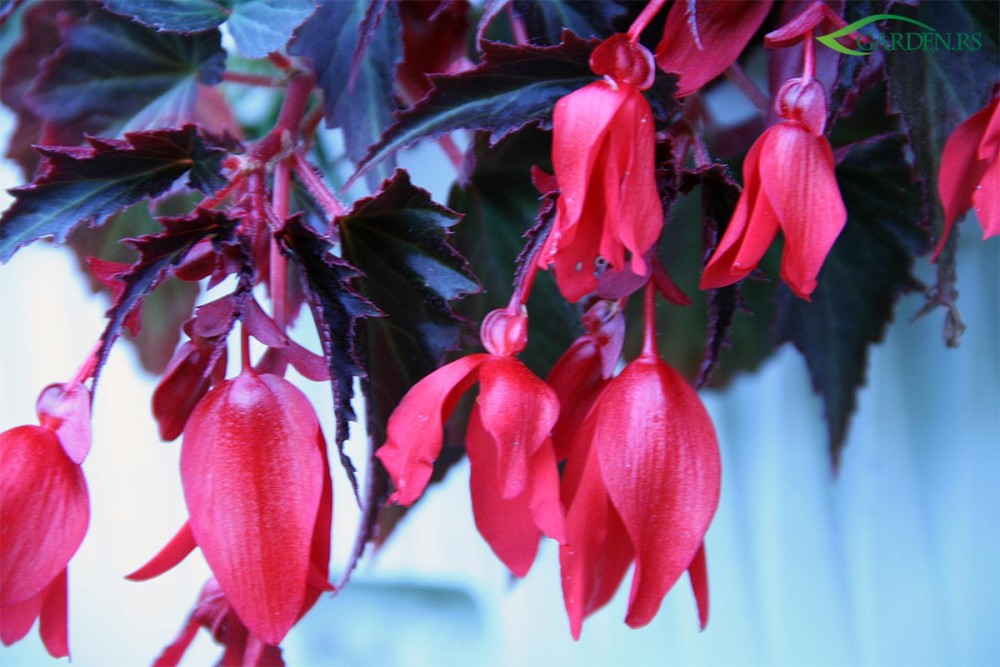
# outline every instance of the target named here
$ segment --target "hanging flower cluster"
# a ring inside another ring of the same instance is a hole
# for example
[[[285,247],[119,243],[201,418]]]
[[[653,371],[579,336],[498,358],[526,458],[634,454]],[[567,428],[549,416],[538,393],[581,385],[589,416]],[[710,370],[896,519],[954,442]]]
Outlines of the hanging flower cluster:
[[[402,510],[416,504],[448,465],[445,447],[458,444],[469,458],[471,504],[477,529],[500,561],[517,577],[529,575],[543,543],[557,549],[563,598],[572,636],[618,593],[631,569],[625,624],[649,625],[668,593],[687,572],[703,629],[709,619],[708,534],[722,489],[720,445],[698,392],[717,365],[739,311],[749,307],[740,286],[748,278],[773,278],[768,253],[781,231],[784,326],[814,335],[810,309],[838,288],[823,266],[840,263],[860,235],[893,237],[874,255],[901,267],[930,246],[925,219],[899,221],[897,211],[860,214],[851,155],[884,151],[893,170],[911,174],[902,137],[888,133],[845,145],[833,129],[883,64],[877,59],[834,77],[836,52],[817,50],[818,36],[857,44],[871,38],[851,31],[832,4],[685,0],[581,5],[580,25],[593,28],[593,40],[548,30],[549,4],[488,2],[478,28],[480,56],[467,56],[470,4],[461,0],[317,3],[233,9],[227,33],[243,58],[260,60],[254,73],[228,71],[218,22],[137,2],[109,1],[23,9],[24,36],[4,59],[2,100],[19,115],[11,152],[34,177],[0,218],[0,262],[43,236],[61,242],[146,200],[157,231],[133,230],[118,240],[138,256],[131,265],[86,256],[91,277],[112,293],[107,327],[71,382],[46,387],[37,401],[38,423],[0,432],[0,641],[21,641],[38,619],[40,639],[53,657],[69,656],[68,569],[88,530],[91,504],[82,468],[91,444],[91,401],[108,354],[124,332],[136,338],[162,284],[178,286],[175,338],[151,344],[161,362],[150,406],[163,441],[180,440],[180,475],[188,518],[167,545],[126,578],[138,582],[161,576],[197,550],[212,570],[187,620],[154,664],[177,665],[201,628],[223,647],[222,664],[282,665],[281,641],[323,596],[341,591],[368,543],[384,541]],[[986,106],[962,122],[952,117],[940,158],[937,260],[960,216],[973,208],[988,236],[1000,234],[1000,99],[994,89]],[[391,164],[394,152],[420,139],[435,139],[459,176],[450,207],[439,204]],[[331,579],[334,451],[361,507],[358,541],[340,577]],[[284,91],[273,128],[245,132],[216,83]],[[915,283],[907,271],[878,265],[881,283],[822,321],[834,327],[877,310]],[[747,124],[717,132],[704,93],[723,75],[760,111]],[[685,335],[674,318],[694,301],[710,312],[699,379],[671,345]],[[357,387],[361,387],[370,441],[363,487],[345,450]],[[309,381],[330,383],[335,427],[325,435],[312,404],[288,376],[290,368]],[[763,37],[773,77],[768,95],[741,69],[756,34]],[[530,208],[509,302],[508,222]],[[309,351],[289,333],[303,312],[311,314],[320,350]],[[317,165],[347,164],[355,171],[342,190],[331,189]],[[340,130],[345,155],[331,157],[317,138],[322,124]],[[679,214],[675,203],[701,187],[703,220]],[[488,41],[493,20],[505,20],[516,45]],[[566,335],[547,338],[546,326],[564,315]],[[463,150],[450,132],[482,130]],[[725,159],[743,156],[741,188]],[[523,161],[517,153],[529,140],[542,148]],[[201,288],[223,295],[193,307]],[[457,303],[486,286],[486,301]],[[674,241],[673,232],[690,233],[694,246]],[[938,301],[951,269],[942,265]]]

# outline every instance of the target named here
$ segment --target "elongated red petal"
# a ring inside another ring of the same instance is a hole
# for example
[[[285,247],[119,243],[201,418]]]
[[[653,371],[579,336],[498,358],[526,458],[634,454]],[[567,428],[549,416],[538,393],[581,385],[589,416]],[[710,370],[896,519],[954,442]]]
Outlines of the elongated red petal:
[[[595,448],[591,446],[595,420],[591,418],[579,431],[573,449],[573,454],[567,463],[563,480],[563,500],[567,507],[566,528],[566,543],[560,546],[560,567],[564,600],[573,639],[579,639],[584,619],[609,602],[621,583],[635,554],[631,541],[608,496],[601,474]]]
[[[607,135],[609,145],[607,162],[603,164],[606,207],[601,247],[601,254],[614,268],[625,269],[623,247],[632,253],[632,271],[641,276],[647,272],[643,256],[659,237],[664,223],[663,209],[655,181],[655,138],[652,115],[648,102],[638,90],[625,88],[626,97],[612,121],[612,128]]]
[[[606,135],[615,116],[628,97],[625,87],[617,88],[603,80],[588,85],[560,99],[553,110],[553,139],[552,154],[554,171],[561,191],[558,207],[556,226],[567,242],[572,239],[573,230],[588,205],[588,190],[594,170],[600,167],[599,155],[603,149]]]
[[[392,479],[396,489],[389,501],[408,507],[421,496],[431,477],[434,462],[439,454],[443,443],[443,427],[461,396],[476,380],[476,372],[489,355],[475,354],[457,360],[438,369],[414,385],[405,396],[389,418],[386,442],[376,453]]]
[[[160,575],[176,566],[188,556],[197,546],[195,539],[190,526],[190,522],[186,522],[183,526],[167,544],[143,566],[129,574],[125,578],[132,581],[144,581]]]
[[[997,145],[1000,141],[992,135],[996,128],[1000,97],[961,123],[948,138],[943,149],[938,180],[938,189],[945,215],[945,226],[940,240],[931,258],[936,259],[949,235],[954,224],[974,203],[987,236],[1000,232],[1000,221],[996,212],[1000,205],[997,201],[1000,188],[995,182],[998,175],[997,158]],[[992,157],[982,151],[984,143],[987,150],[992,149]],[[986,177],[992,165],[992,180]]]
[[[796,295],[807,300],[817,284],[816,278],[825,260],[846,222],[847,214],[834,173],[835,163],[828,139],[813,134],[800,124],[787,122],[775,126],[762,141],[761,166],[767,173],[762,175],[762,188],[780,222],[786,240],[782,261],[782,277]]]
[[[0,641],[5,646],[9,646],[21,640],[30,630],[35,621],[39,616],[44,596],[48,589],[44,590],[35,596],[23,601],[6,605],[0,607]]]
[[[515,576],[524,577],[530,569],[536,556],[541,533],[534,523],[530,506],[530,493],[526,492],[508,499],[501,495],[501,480],[497,466],[497,444],[492,437],[484,428],[480,418],[478,406],[474,406],[470,415],[466,438],[467,451],[470,463],[470,487],[474,517],[477,528],[496,555],[511,571]]]
[[[62,572],[84,538],[89,522],[89,500],[87,488],[81,468],[69,460],[53,430],[38,426],[22,426],[0,433],[0,532],[3,536],[0,546],[0,607],[23,601],[38,595]]]
[[[310,555],[310,567],[307,580],[307,592],[300,618],[308,612],[318,599],[321,593],[334,590],[333,586],[328,582],[331,550],[331,535],[333,515],[333,505],[332,484],[325,440],[320,432],[318,436],[317,446],[320,452],[323,464],[323,486],[312,539]]]
[[[609,384],[597,404],[594,440],[602,475],[610,498],[636,549],[636,562],[626,623],[635,628],[646,624],[653,618],[668,590],[691,564],[717,507],[721,474],[718,446],[712,424],[696,393],[679,374],[656,357],[640,356]]]
[[[673,4],[667,16],[663,37],[656,49],[656,63],[666,72],[679,74],[677,97],[684,97],[696,91],[727,69],[736,59],[762,23],[772,4],[771,0],[759,0],[752,2],[733,2],[729,0],[699,0],[695,2],[680,0]]]
[[[181,472],[192,532],[227,599],[248,629],[268,644],[278,644],[297,620],[305,600],[311,545],[322,493],[323,460],[316,447],[319,425],[311,404],[300,391],[281,377],[246,372],[211,389],[195,410],[186,427],[181,455]]]
[[[501,484],[501,496],[510,499],[522,494],[528,482],[528,461],[549,437],[559,415],[559,402],[555,392],[516,358],[508,356],[491,356],[480,368],[479,417],[484,428],[496,441],[498,474]]]
[[[769,128],[753,145],[745,158],[743,166],[744,186],[731,220],[704,270],[700,283],[700,289],[711,289],[723,287],[741,280],[754,270],[775,237],[779,227],[779,221],[766,197],[762,197],[761,184],[760,161],[763,143],[774,128]]]
[[[65,568],[49,586],[45,594],[40,612],[40,626],[39,631],[42,641],[50,655],[57,659],[70,656],[68,637],[68,619],[67,615],[68,597],[68,578]]]
[[[709,619],[709,587],[707,567],[707,561],[704,544],[702,543],[690,565],[688,571],[693,593],[695,597],[698,611],[700,629],[705,630]]]

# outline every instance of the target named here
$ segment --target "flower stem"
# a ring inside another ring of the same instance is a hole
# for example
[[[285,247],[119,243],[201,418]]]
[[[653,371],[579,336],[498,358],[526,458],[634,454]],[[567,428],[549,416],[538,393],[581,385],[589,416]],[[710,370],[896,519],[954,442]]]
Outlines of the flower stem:
[[[646,282],[644,293],[644,324],[643,345],[640,357],[654,357],[658,356],[656,338],[656,315],[655,298],[656,292],[654,281],[651,279]]]
[[[66,389],[67,391],[81,384],[91,377],[92,377],[97,365],[99,352],[102,346],[103,339],[99,339],[90,352],[72,379],[67,384]]]
[[[270,288],[272,303],[272,317],[283,334],[286,328],[286,261],[280,250],[276,239],[272,237],[270,248]],[[288,217],[289,207],[291,174],[290,159],[286,158],[278,162],[275,168],[272,207],[275,217],[283,224]]]
[[[296,151],[292,156],[292,167],[297,177],[327,213],[334,217],[342,215],[347,211],[344,206],[330,190],[314,170],[300,151]]]
[[[638,43],[641,34],[655,16],[665,4],[667,0],[650,0],[650,1],[628,29],[627,34],[630,41],[634,44]]]
[[[250,334],[245,324],[241,324],[241,357],[242,371],[247,371],[253,368],[252,367],[250,353]]]
[[[805,36],[804,43],[803,73],[802,78],[803,84],[812,81],[815,77],[816,66],[815,57],[815,48],[814,29],[810,29]]]

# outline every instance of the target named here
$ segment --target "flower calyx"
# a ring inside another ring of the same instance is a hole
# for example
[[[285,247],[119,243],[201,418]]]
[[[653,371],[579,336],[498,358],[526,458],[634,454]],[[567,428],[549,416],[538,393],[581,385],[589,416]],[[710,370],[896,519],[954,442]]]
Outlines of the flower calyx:
[[[645,91],[652,86],[655,76],[655,64],[651,52],[643,46],[630,40],[626,34],[620,33],[611,36],[596,47],[590,57],[590,68],[596,74],[609,78],[617,84],[626,84]]]

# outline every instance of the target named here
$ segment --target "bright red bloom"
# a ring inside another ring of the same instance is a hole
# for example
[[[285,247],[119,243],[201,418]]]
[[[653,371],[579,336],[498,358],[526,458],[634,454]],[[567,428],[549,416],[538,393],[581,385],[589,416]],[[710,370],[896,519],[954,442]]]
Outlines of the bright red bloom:
[[[780,227],[786,237],[781,268],[782,277],[796,295],[808,301],[817,284],[816,278],[825,259],[846,222],[846,210],[834,175],[835,163],[831,147],[822,132],[826,114],[825,94],[820,82],[794,79],[785,84],[778,96],[777,111],[786,120],[766,130],[751,147],[743,164],[744,187],[729,225],[704,270],[700,284],[701,289],[719,288],[739,281],[755,269]]]
[[[67,451],[85,454],[86,446],[62,440],[57,433],[59,425],[39,410],[46,426],[21,426],[0,434],[0,611],[0,638],[6,646],[18,641],[29,631],[35,619],[41,617],[40,632],[47,651],[56,658],[69,655],[67,633],[67,564],[82,542],[89,523],[89,495],[81,467],[71,459]]]
[[[974,207],[984,231],[983,239],[1000,234],[1000,97],[996,97],[984,108],[967,119],[956,128],[946,141],[942,155],[938,183],[939,194],[945,211],[945,226],[940,240],[934,252],[935,259],[943,247],[956,220],[968,210]]]
[[[376,452],[397,488],[390,500],[408,507],[419,498],[426,487],[443,444],[443,427],[464,392],[478,381],[481,389],[470,416],[465,440],[471,468],[471,493],[476,526],[499,558],[516,576],[525,576],[534,560],[542,533],[561,541],[564,535],[563,512],[559,502],[559,478],[550,434],[559,414],[559,403],[554,391],[513,356],[525,347],[527,317],[502,310],[491,313],[483,322],[482,337],[489,354],[472,354],[434,371],[411,388],[388,420],[386,443]]]
[[[185,557],[196,545],[200,547],[228,602],[250,632],[266,645],[277,645],[323,589],[329,588],[326,582],[332,502],[325,442],[312,405],[298,389],[279,376],[247,371],[212,388],[195,409],[185,427],[181,459],[181,474],[190,521],[152,561],[128,578],[141,581],[164,572]]]
[[[602,43],[591,55],[591,70],[606,77],[564,97],[554,106],[552,162],[560,191],[554,225],[539,256],[538,266],[543,269],[553,262],[559,289],[568,300],[576,302],[598,286],[599,257],[618,270],[626,267],[625,250],[631,253],[632,271],[643,276],[647,269],[643,256],[658,238],[663,225],[663,211],[655,180],[655,137],[650,106],[641,92],[653,82],[652,55],[640,45],[630,44],[624,35],[616,35]]]
[[[722,73],[735,61],[764,20],[771,8],[772,0],[759,0],[751,2],[734,2],[730,0],[681,0],[674,3],[667,15],[663,36],[656,49],[656,63],[664,72],[679,74],[677,97],[684,97],[693,93]]]
[[[560,550],[564,597],[573,636],[578,639],[584,618],[606,604],[613,596],[634,558],[635,566],[626,621],[632,628],[648,624],[655,615],[665,595],[685,570],[690,572],[702,623],[707,622],[707,579],[702,542],[718,504],[721,476],[718,446],[712,422],[695,392],[680,375],[654,354],[646,351],[606,385],[574,440],[563,479],[562,498],[567,507],[567,540]]]

